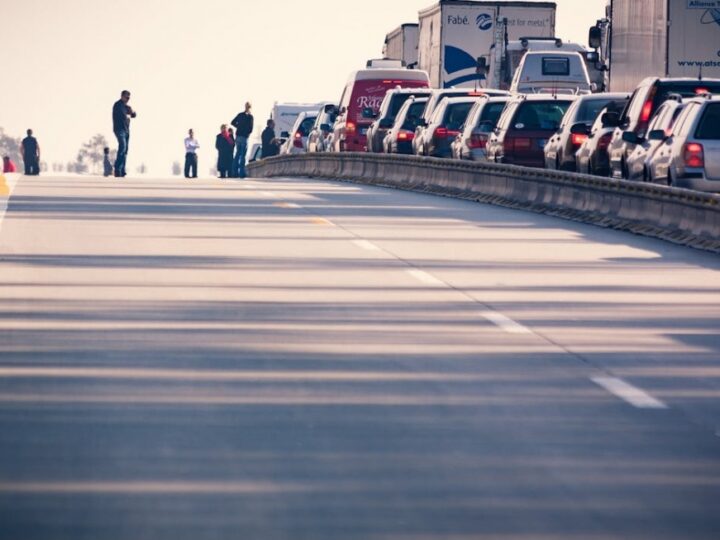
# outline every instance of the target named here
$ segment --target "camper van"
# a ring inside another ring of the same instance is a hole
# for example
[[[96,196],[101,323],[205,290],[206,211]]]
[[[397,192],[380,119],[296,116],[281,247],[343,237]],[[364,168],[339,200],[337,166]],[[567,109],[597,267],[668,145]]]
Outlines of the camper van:
[[[517,69],[511,85],[510,92],[515,93],[590,94],[594,88],[590,81],[584,58],[578,52],[562,51],[529,51],[525,55]]]

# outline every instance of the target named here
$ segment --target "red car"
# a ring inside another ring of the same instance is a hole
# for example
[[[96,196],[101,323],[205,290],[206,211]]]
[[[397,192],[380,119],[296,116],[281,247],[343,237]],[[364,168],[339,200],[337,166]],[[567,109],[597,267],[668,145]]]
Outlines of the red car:
[[[513,97],[508,103],[487,143],[486,150],[488,160],[501,163],[543,168],[545,164],[544,148],[550,138],[556,133],[567,110],[576,98],[571,95],[532,94]]]

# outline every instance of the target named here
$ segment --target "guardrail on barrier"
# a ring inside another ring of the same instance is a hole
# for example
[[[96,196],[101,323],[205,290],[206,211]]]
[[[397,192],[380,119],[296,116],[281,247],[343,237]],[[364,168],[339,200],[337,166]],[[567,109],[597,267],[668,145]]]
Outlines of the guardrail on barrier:
[[[247,167],[253,177],[303,176],[352,181],[382,186],[439,194],[527,210],[631,232],[720,253],[720,195],[704,193],[652,184],[625,181],[571,173],[488,163],[467,162],[410,156],[397,156],[356,153],[329,153],[277,157],[252,163]]]

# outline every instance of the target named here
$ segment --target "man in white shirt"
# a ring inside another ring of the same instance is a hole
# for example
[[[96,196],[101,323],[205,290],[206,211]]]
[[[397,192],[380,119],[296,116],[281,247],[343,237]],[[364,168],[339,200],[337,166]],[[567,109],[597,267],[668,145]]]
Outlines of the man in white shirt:
[[[186,178],[197,178],[197,167],[198,163],[197,154],[197,150],[200,146],[196,139],[194,137],[193,129],[189,129],[188,136],[184,141],[186,153],[185,160],[184,174]]]

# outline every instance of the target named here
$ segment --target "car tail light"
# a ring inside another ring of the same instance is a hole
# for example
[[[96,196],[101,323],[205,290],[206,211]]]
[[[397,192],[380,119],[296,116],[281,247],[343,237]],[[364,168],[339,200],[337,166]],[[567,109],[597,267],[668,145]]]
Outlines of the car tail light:
[[[709,89],[707,88],[700,87],[695,89],[695,93],[698,95],[702,95],[709,94],[711,93]]]
[[[485,149],[487,144],[488,139],[486,135],[472,134],[469,143],[469,147],[475,149]]]
[[[460,132],[455,130],[448,130],[445,126],[437,127],[432,137],[439,138],[444,138],[453,137],[457,136]]]
[[[346,126],[346,133],[349,134],[353,134],[355,133],[357,128],[356,123],[355,123],[351,121],[347,121]]]
[[[652,112],[653,105],[653,101],[650,99],[644,103],[642,110],[640,118],[640,122],[645,123],[649,122]]]
[[[589,137],[585,134],[572,134],[571,137],[571,143],[575,148],[579,148],[588,138]]]
[[[302,136],[300,132],[296,132],[294,136],[294,140],[293,143],[294,147],[299,148],[303,148],[303,145]]]
[[[692,168],[704,168],[704,150],[702,145],[697,143],[686,143],[684,147],[684,161],[686,166]]]
[[[598,142],[597,149],[603,151],[607,151],[608,148],[612,139],[613,135],[612,133],[608,133],[602,136],[601,136]]]
[[[414,132],[406,131],[399,131],[398,133],[398,137],[397,137],[399,141],[412,141],[414,138]]]
[[[515,138],[515,150],[529,150],[531,147],[531,139],[527,138]]]

